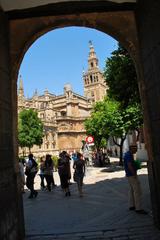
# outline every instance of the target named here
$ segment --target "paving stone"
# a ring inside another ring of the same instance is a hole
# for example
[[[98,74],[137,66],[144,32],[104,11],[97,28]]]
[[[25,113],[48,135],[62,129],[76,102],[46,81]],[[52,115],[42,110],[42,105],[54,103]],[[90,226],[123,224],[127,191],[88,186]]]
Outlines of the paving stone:
[[[71,197],[66,198],[59,185],[60,184],[58,174],[54,173],[55,182],[58,186],[51,192],[43,191],[40,190],[40,180],[38,176],[34,182],[39,193],[37,199],[28,200],[28,190],[24,196],[24,209],[26,229],[26,240],[90,240],[132,240],[160,240],[160,231],[153,226],[153,219],[151,214],[144,216],[140,216],[134,212],[128,211],[128,199],[127,195],[128,183],[124,176],[124,171],[104,172],[105,168],[88,168],[86,176],[84,180],[84,198],[79,198],[76,184],[74,183],[70,186],[71,192]],[[151,213],[151,209],[149,193],[149,188],[147,180],[147,169],[144,168],[139,171],[139,175],[143,188],[143,196],[144,208]]]

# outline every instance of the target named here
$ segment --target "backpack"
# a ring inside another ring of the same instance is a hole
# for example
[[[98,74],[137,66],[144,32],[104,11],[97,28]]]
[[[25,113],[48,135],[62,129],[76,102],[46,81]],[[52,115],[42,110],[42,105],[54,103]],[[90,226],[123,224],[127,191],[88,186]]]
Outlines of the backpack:
[[[25,173],[26,176],[28,176],[31,172],[32,169],[35,168],[35,172],[38,172],[38,166],[37,162],[33,159],[32,160],[32,166],[30,168],[26,168]]]
[[[34,168],[36,173],[37,171],[38,173],[38,166],[37,162],[33,159],[32,160],[32,166],[30,170]]]
[[[33,159],[32,160],[32,167],[30,168],[37,167],[38,166],[37,162]]]

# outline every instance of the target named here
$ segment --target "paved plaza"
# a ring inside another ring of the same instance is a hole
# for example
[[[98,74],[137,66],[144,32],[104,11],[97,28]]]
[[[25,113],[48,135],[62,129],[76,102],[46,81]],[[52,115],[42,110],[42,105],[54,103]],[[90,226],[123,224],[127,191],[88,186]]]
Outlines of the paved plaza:
[[[127,194],[128,184],[126,179],[124,176],[124,170],[117,166],[111,166],[107,168],[98,168],[88,167],[84,181],[84,197],[80,198],[78,195],[77,187],[75,183],[70,186],[71,192],[71,197],[65,197],[60,187],[59,177],[56,171],[54,174],[55,181],[57,185],[51,192],[44,190],[40,190],[40,181],[39,176],[36,177],[35,182],[35,186],[39,193],[37,199],[28,199],[29,193],[28,191],[23,195],[24,199],[24,212],[25,218],[26,240],[52,240],[56,239],[77,240],[84,239],[88,240],[101,239],[119,240],[134,239],[156,240],[160,239],[160,231],[153,226],[153,221],[150,202],[150,195],[149,191],[147,170],[144,166],[139,172],[139,174],[143,189],[143,202],[144,208],[148,211],[149,215],[138,215],[133,211],[128,211],[128,198]]]

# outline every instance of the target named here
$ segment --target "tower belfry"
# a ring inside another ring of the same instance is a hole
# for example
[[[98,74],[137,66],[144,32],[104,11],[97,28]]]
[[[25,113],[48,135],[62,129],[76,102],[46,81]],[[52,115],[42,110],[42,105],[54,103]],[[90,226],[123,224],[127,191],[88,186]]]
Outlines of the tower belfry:
[[[23,83],[22,76],[20,75],[19,85],[18,94],[20,96],[24,96],[24,92]]]
[[[19,85],[18,92],[18,103],[19,111],[24,108],[24,104],[25,100],[24,92],[23,83],[22,76],[20,75]]]
[[[88,64],[88,69],[87,71],[83,73],[84,89],[84,95],[93,102],[99,101],[103,99],[106,94],[106,90],[107,88],[106,84],[104,80],[103,74],[100,70],[98,64],[98,59],[96,55],[92,41],[89,41],[89,45],[90,51],[89,49]]]
[[[92,42],[93,41],[89,41],[90,47],[89,45],[90,48],[88,60],[88,69],[91,70],[98,68],[99,68],[98,65],[98,59],[95,52]]]

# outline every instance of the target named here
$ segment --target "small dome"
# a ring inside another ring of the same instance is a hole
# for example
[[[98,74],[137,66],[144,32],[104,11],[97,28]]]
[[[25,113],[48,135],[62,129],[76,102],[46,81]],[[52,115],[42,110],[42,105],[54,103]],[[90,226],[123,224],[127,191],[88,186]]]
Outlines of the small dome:
[[[65,84],[64,87],[64,91],[72,91],[72,87],[71,84],[67,83],[69,84]]]

